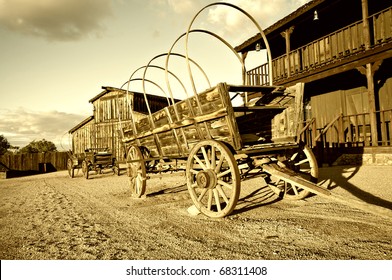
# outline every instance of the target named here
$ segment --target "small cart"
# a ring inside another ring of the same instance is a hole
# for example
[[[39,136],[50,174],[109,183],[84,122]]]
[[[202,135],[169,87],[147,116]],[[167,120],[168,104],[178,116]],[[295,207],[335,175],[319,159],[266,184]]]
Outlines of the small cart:
[[[74,176],[74,170],[81,168],[84,176],[87,180],[89,178],[89,174],[92,170],[97,174],[102,174],[103,170],[112,169],[113,173],[119,175],[119,167],[116,158],[112,154],[107,148],[91,148],[80,154],[75,154],[70,151],[68,153],[69,157],[67,163],[67,167],[69,175],[72,179]]]

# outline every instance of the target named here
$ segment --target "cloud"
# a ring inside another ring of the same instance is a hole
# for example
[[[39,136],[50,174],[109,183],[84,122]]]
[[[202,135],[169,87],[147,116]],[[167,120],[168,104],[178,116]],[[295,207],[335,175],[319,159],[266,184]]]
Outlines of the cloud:
[[[169,6],[175,13],[180,14],[184,14],[195,13],[198,5],[196,3],[198,2],[191,0],[168,0],[168,4]]]
[[[275,1],[267,0],[229,0],[228,2],[237,6],[250,14],[258,23],[263,29],[268,27],[311,0],[273,0]],[[230,7],[220,5],[211,7],[208,11],[208,15],[206,24],[214,25],[226,36],[233,38],[237,37],[241,42],[254,34],[247,34],[247,32],[252,32],[256,33],[257,30],[253,23],[246,19],[245,15],[239,11]]]
[[[15,111],[7,110],[0,110],[0,134],[5,136],[11,145],[22,148],[32,141],[44,139],[54,142],[58,150],[69,149],[68,132],[69,130],[86,118],[86,116],[55,111],[45,112],[33,111],[23,108],[19,108]]]
[[[102,21],[108,17],[112,16],[112,11],[111,0],[33,0],[0,0],[0,24],[15,32],[44,38],[50,41],[72,41],[79,40],[91,34],[99,35],[103,28]]]
[[[257,33],[258,29],[245,15],[236,9],[223,5],[213,5],[199,14],[192,27],[194,29],[201,28],[213,32],[228,41],[232,46],[236,46]],[[250,14],[260,25],[263,29],[268,27],[311,0],[226,0],[225,2],[233,4],[239,7]],[[170,16],[179,19],[184,26],[184,31],[195,15],[204,7],[215,2],[212,0],[200,0],[196,1],[190,0],[150,0],[151,7],[155,8],[156,13],[167,18]]]

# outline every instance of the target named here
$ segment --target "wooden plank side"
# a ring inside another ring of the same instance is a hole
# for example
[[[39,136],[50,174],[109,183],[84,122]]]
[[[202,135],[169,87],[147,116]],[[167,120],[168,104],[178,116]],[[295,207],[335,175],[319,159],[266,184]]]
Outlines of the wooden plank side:
[[[151,130],[150,122],[147,116],[146,116],[142,118],[135,123],[136,129],[137,134],[145,133],[146,132],[150,130]]]
[[[152,118],[153,124],[155,128],[158,128],[165,125],[169,124],[169,121],[167,113],[165,109],[162,109],[152,114]]]
[[[173,156],[179,156],[181,155],[180,151],[180,147],[178,145],[176,139],[175,141],[174,129],[169,131],[157,134],[158,139],[161,146],[162,154],[162,156],[170,157]]]

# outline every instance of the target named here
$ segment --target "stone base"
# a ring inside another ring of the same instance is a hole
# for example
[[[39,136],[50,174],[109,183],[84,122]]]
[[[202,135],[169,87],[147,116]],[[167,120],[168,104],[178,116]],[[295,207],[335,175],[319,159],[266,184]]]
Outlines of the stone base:
[[[1,171],[0,174],[0,179],[7,179],[7,171]]]

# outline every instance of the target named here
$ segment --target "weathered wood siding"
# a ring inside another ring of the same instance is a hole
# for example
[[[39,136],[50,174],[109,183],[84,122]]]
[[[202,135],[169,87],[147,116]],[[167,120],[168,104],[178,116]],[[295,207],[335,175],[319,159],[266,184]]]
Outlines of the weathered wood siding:
[[[72,133],[72,152],[75,154],[80,154],[84,153],[86,149],[91,148],[93,144],[92,137],[92,132],[94,129],[94,125],[95,123],[93,119]]]
[[[311,101],[312,117],[316,119],[316,128],[320,131],[324,128],[338,116],[341,115],[348,116],[352,116],[360,114],[365,114],[360,118],[350,118],[351,121],[344,124],[343,131],[349,134],[350,126],[359,126],[364,137],[369,134],[370,124],[370,120],[367,114],[369,112],[367,90],[365,87],[352,88],[354,89],[336,91],[311,97]],[[339,136],[336,129],[332,129],[324,141],[331,142],[337,142]]]
[[[333,119],[337,116],[341,114],[346,115],[352,115],[369,112],[368,105],[367,89],[364,87],[360,87],[347,90],[340,90],[327,93],[311,97],[311,101],[312,117],[317,119],[317,128],[322,128],[329,124]]]
[[[129,120],[131,117],[130,107],[127,105],[133,102],[133,97],[132,93],[127,95],[124,91],[120,90],[113,90],[111,91],[107,90],[107,92],[101,97],[93,101],[92,102],[94,109],[94,116],[96,123],[108,122],[109,121],[118,120],[120,116],[121,120]]]
[[[24,171],[39,171],[43,172],[48,171],[63,170],[67,169],[67,162],[68,156],[66,152],[47,152],[45,153],[36,153],[14,154],[8,154],[0,156],[0,161],[7,167],[11,170]]]
[[[117,160],[124,161],[125,151],[121,141],[122,136],[121,133],[121,128],[131,127],[131,121],[129,120],[121,122],[117,121],[98,123],[92,120],[76,131],[72,134],[73,149],[73,153],[80,155],[84,153],[87,149],[96,148],[105,148],[109,150],[115,156]]]
[[[392,109],[392,77],[389,77],[382,85],[382,86],[379,91],[379,98],[380,110],[385,110]]]

